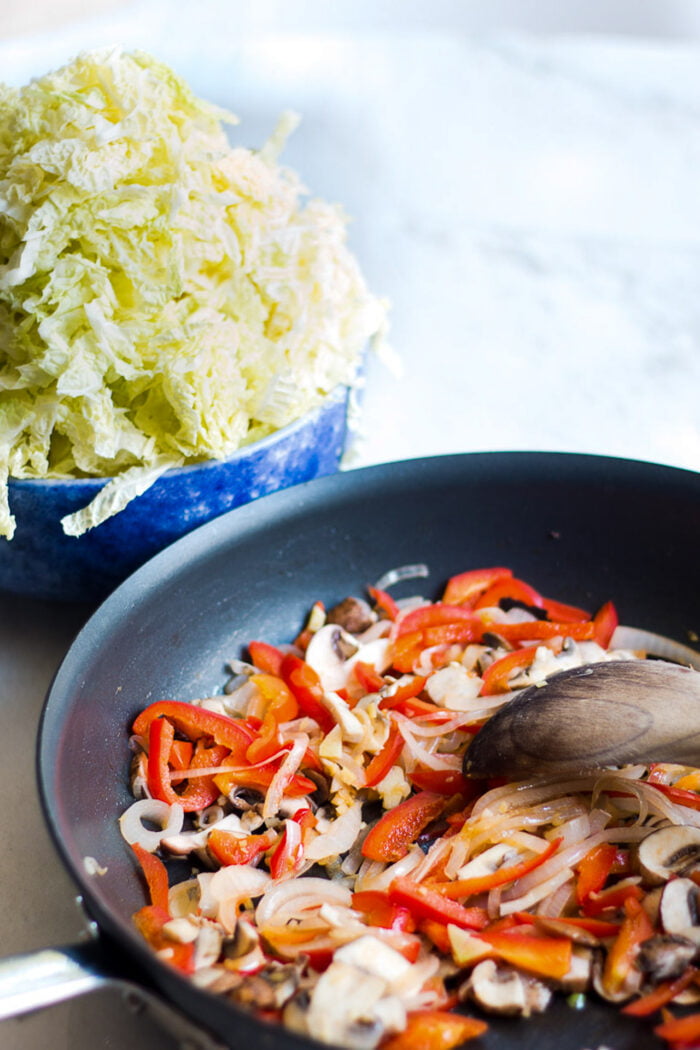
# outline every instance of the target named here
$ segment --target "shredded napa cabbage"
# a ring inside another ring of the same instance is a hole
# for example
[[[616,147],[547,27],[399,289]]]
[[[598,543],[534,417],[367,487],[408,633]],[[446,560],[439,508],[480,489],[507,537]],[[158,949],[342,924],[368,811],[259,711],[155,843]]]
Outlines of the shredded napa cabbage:
[[[144,53],[110,49],[81,54],[65,67],[18,89],[0,85],[0,534],[11,539],[15,526],[7,495],[7,479],[73,476],[112,478],[90,506],[64,520],[65,531],[77,536],[117,512],[167,468],[203,459],[222,458],[300,417],[340,383],[352,384],[365,344],[384,325],[385,305],[369,293],[355,258],[346,246],[346,217],[337,206],[308,198],[296,174],[276,161],[294,118],[284,117],[270,141],[257,151],[230,144],[224,126],[237,118],[197,97],[173,71]]]

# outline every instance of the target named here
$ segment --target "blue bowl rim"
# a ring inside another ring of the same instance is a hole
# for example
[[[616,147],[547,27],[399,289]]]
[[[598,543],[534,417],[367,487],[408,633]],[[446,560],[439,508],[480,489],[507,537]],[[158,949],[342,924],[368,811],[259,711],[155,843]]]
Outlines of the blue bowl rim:
[[[345,384],[339,384],[316,406],[285,426],[254,442],[239,447],[230,456],[220,459],[211,458],[187,464],[181,467],[171,468],[164,472],[161,478],[186,476],[190,473],[216,469],[226,465],[232,465],[248,456],[252,452],[263,451],[290,436],[305,426],[324,411],[348,398],[351,387]],[[66,476],[62,477],[15,478],[10,475],[8,482],[8,489],[40,487],[76,487],[89,490],[102,488],[118,474],[105,476],[81,477]]]

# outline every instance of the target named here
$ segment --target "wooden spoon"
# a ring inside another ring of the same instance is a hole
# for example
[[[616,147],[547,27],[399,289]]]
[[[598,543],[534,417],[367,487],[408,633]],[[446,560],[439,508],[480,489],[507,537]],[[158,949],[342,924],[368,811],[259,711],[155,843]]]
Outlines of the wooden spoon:
[[[506,776],[517,779],[554,774],[576,774],[600,767],[659,761],[700,766],[700,671],[659,660],[621,660],[582,666],[555,674],[544,683],[526,688],[495,714],[472,740],[465,757],[464,772],[471,777]]]

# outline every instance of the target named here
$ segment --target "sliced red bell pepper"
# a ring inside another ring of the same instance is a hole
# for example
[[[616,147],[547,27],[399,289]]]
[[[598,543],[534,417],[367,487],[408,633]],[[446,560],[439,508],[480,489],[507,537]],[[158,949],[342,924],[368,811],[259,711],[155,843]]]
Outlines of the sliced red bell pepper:
[[[406,932],[413,932],[416,928],[416,923],[409,909],[405,907],[392,902],[387,892],[376,890],[367,890],[353,893],[351,903],[352,908],[362,914],[369,925],[389,929],[402,930]]]
[[[303,861],[303,854],[302,831],[301,826],[292,819],[286,819],[285,824],[285,829],[278,844],[269,859],[269,867],[272,878],[276,880],[287,878],[295,874]]]
[[[607,649],[609,646],[614,632],[619,623],[619,619],[616,608],[612,602],[606,602],[596,613],[593,619],[594,629],[594,639],[602,648]]]
[[[405,856],[410,846],[427,826],[442,813],[445,805],[445,797],[429,792],[418,792],[385,813],[371,829],[365,838],[362,847],[362,855],[371,860],[387,862],[394,862]]]
[[[453,720],[456,712],[441,707],[416,697],[410,697],[391,708],[409,718],[417,718],[437,724]],[[469,731],[467,727],[462,727],[465,731]]]
[[[194,750],[194,747],[191,741],[187,741],[174,739],[172,743],[168,760],[172,769],[177,770],[184,770],[190,767]]]
[[[581,622],[591,621],[591,616],[589,612],[580,608],[551,599],[543,598],[543,607],[547,614],[549,620],[562,623]]]
[[[276,647],[265,642],[259,641],[251,641],[248,646],[248,649],[251,661],[258,670],[265,674],[280,676],[282,662],[284,658],[284,653]]]
[[[546,620],[532,620],[534,621],[484,624],[483,628],[484,632],[489,631],[510,642],[517,643],[559,637],[568,637],[578,641],[591,640],[595,639],[595,625],[592,621],[568,623],[557,623]]]
[[[357,681],[366,694],[377,693],[386,685],[385,681],[381,674],[379,674],[371,664],[360,661],[357,661],[353,666],[353,672]]]
[[[448,581],[441,600],[446,604],[467,606],[476,601],[481,594],[498,581],[513,576],[511,569],[497,567],[497,568],[469,570],[451,577]]]
[[[470,780],[457,770],[438,770],[417,768],[407,776],[412,785],[422,791],[426,791],[449,797],[456,795],[460,795],[464,801],[474,797],[482,790],[475,780]]]
[[[649,780],[649,783],[672,801],[680,805],[696,810],[700,809],[700,794],[689,790]]]
[[[409,1013],[406,1028],[382,1043],[382,1050],[451,1050],[469,1040],[483,1035],[488,1029],[487,1023],[478,1019],[441,1010],[426,1010]]]
[[[422,934],[444,955],[449,956],[451,953],[451,943],[447,924],[431,919],[424,918],[419,920],[418,925],[418,932]]]
[[[516,967],[539,977],[556,980],[562,979],[570,970],[572,954],[572,942],[568,939],[522,933],[515,927],[511,930],[484,930],[476,936],[491,946],[498,957]]]
[[[480,930],[488,925],[489,917],[486,909],[478,907],[467,908],[448,898],[421,883],[416,882],[406,877],[398,877],[393,880],[388,891],[391,900],[408,908],[416,920],[425,918],[446,924],[453,924],[465,929]]]
[[[625,900],[624,905],[625,916],[617,936],[607,952],[601,979],[605,992],[615,997],[629,988],[630,975],[640,973],[635,967],[635,962],[641,943],[653,936],[654,928],[646,912],[638,900],[630,897]],[[630,994],[635,989],[631,987]]]
[[[404,746],[405,742],[398,725],[393,719],[392,721],[388,737],[381,749],[371,760],[365,769],[365,787],[373,787],[382,781],[391,768],[396,764]]]
[[[508,577],[495,582],[480,596],[473,606],[475,610],[485,608],[498,607],[501,601],[517,602],[536,608],[543,608],[544,601],[540,593],[524,581],[514,577]]]
[[[134,914],[133,921],[140,934],[154,950],[158,952],[163,960],[185,974],[191,975],[194,971],[194,943],[183,944],[170,939],[163,933],[163,928],[171,918],[168,912],[158,906],[148,905],[140,909]]]
[[[622,1008],[622,1013],[633,1016],[648,1016],[669,1003],[692,983],[696,980],[700,972],[696,967],[688,967],[685,972],[673,980],[668,980],[661,983],[650,992]]]
[[[193,742],[204,736],[209,736],[218,744],[227,747],[233,754],[242,756],[256,734],[242,719],[234,719],[194,704],[168,700],[155,702],[147,707],[138,715],[133,724],[133,732],[138,735],[146,736],[153,721],[165,717],[181,733]]]
[[[262,723],[257,736],[246,750],[246,759],[252,764],[271,758],[280,748],[282,744],[279,727],[280,723],[291,721],[297,717],[299,708],[296,699],[285,683],[280,677],[265,674],[251,676],[250,680],[257,688],[265,703]]]
[[[418,696],[422,692],[425,687],[427,680],[427,676],[414,675],[400,680],[392,687],[392,691],[383,696],[378,705],[382,710],[392,709],[404,701]]]
[[[293,654],[286,654],[281,667],[282,678],[294,696],[302,713],[315,720],[325,734],[331,732],[336,723],[329,711],[323,704],[323,689],[319,678],[315,670],[303,660]]]
[[[513,676],[529,667],[533,662],[537,654],[537,646],[533,645],[521,649],[517,649],[496,660],[486,668],[482,675],[483,684],[479,695],[488,696],[506,693],[510,691],[510,681]]]
[[[399,619],[397,627],[397,638],[418,631],[424,631],[446,625],[461,624],[473,628],[476,633],[481,629],[481,620],[470,610],[458,605],[452,605],[440,602],[421,606],[406,613]]]
[[[137,843],[132,843],[132,849],[138,860],[148,887],[151,904],[157,908],[169,913],[169,886],[167,869],[162,861],[155,855],[149,852]]]
[[[276,833],[270,830],[260,834],[237,835],[233,833],[214,828],[210,833],[207,839],[207,846],[221,866],[247,864],[272,847],[277,837]]]
[[[556,851],[561,843],[562,839],[558,838],[548,844],[546,848],[540,853],[507,867],[502,867],[486,875],[459,879],[447,882],[432,883],[430,887],[437,892],[451,899],[457,899],[476,895],[507,884],[513,882],[539,867],[549,859]]]
[[[247,787],[266,793],[277,770],[277,764],[268,764],[261,766],[238,766],[223,771],[215,776],[215,781],[220,793],[226,795],[234,786]],[[317,783],[297,772],[283,790],[284,797],[301,797],[313,793],[317,788]],[[229,764],[227,759],[221,764],[225,767]]]
[[[367,590],[376,607],[380,609],[389,620],[396,620],[399,613],[399,608],[396,602],[387,591],[368,585]]]
[[[220,794],[212,776],[192,777],[179,794],[172,786],[169,761],[174,735],[174,728],[169,719],[162,717],[151,722],[149,729],[149,750],[147,764],[147,783],[152,796],[171,805],[177,803],[187,812],[193,812],[212,804]],[[202,737],[197,742],[189,769],[194,769],[220,765],[229,753],[227,748],[217,745],[211,748],[204,746]]]
[[[694,1013],[683,1017],[667,1018],[653,1029],[655,1034],[673,1046],[690,1050],[698,1045],[700,1041],[700,1013]]]
[[[596,893],[592,893],[581,903],[581,909],[586,917],[596,917],[609,910],[616,910],[622,908],[628,899],[642,900],[644,893],[639,884],[630,880],[624,880]]]
[[[578,875],[576,886],[576,895],[579,906],[593,893],[600,893],[612,871],[617,855],[617,847],[611,843],[602,843],[595,847],[586,854],[577,865]]]

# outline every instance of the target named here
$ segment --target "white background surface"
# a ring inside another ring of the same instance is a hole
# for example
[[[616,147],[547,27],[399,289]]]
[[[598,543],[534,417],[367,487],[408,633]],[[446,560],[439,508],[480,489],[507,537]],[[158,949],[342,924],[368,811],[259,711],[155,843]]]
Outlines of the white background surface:
[[[375,362],[370,371],[357,464],[444,452],[516,448],[603,452],[700,469],[700,197],[700,5],[693,3],[490,3],[430,2],[372,3],[170,2],[89,4],[93,17],[81,19],[88,4],[0,1],[0,69],[3,79],[17,84],[57,66],[83,48],[118,43],[151,51],[187,78],[196,91],[240,114],[239,142],[259,146],[284,108],[296,109],[304,118],[285,155],[315,194],[340,201],[354,218],[350,237],[373,289],[392,300],[391,342],[403,364],[400,377]],[[34,742],[41,704],[53,670],[87,612],[0,595],[0,730],[3,742],[1,821],[12,829],[13,848],[0,852],[0,934],[3,954],[74,940],[80,928],[71,888],[45,833],[34,786]],[[128,1014],[115,994],[106,993],[0,1026],[0,1044],[5,1050],[165,1048],[173,1041]]]

